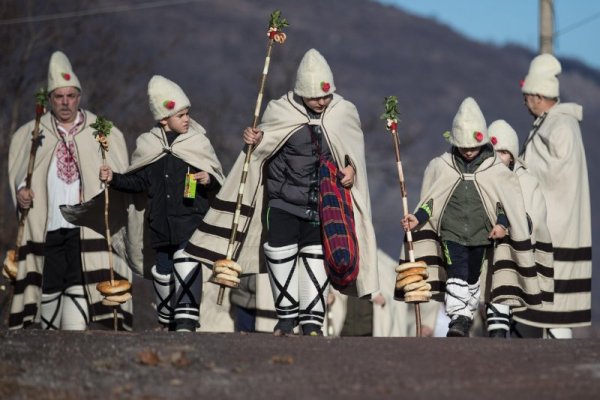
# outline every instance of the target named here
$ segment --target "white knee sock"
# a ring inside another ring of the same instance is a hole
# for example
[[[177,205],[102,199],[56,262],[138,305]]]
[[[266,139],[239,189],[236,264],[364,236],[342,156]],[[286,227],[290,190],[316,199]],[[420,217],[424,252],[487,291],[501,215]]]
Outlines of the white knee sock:
[[[480,282],[478,281],[474,284],[468,284],[469,295],[469,299],[468,304],[472,314],[473,316],[477,312],[479,308],[480,294]]]
[[[175,297],[174,295],[175,285],[173,275],[173,273],[169,274],[162,274],[157,271],[156,266],[153,266],[151,270],[152,275],[158,321],[163,324],[168,325],[172,323],[174,318]]]
[[[265,243],[264,248],[273,298],[278,319],[296,319],[298,316],[299,305],[298,296],[298,271],[297,264],[298,246],[294,244],[281,247],[272,247]]]
[[[326,308],[326,303],[329,290],[329,280],[324,265],[322,245],[311,245],[301,249],[299,255],[299,298],[300,312],[299,317],[301,325],[312,324],[323,326]]]
[[[61,292],[55,292],[51,293],[42,293],[40,306],[41,328],[47,330],[59,330],[62,316],[62,307],[63,305]]]
[[[487,306],[486,310],[487,322],[487,328],[488,332],[495,330],[503,330],[508,332],[510,328],[510,307],[507,305],[495,303],[492,303]]]
[[[61,329],[64,330],[81,331],[87,328],[89,321],[89,311],[86,297],[83,285],[75,285],[66,289],[63,295],[63,300],[64,302],[61,323]]]
[[[199,313],[202,290],[202,273],[200,264],[195,260],[186,256],[182,250],[178,250],[174,255],[174,269],[175,293],[175,305],[174,318],[176,326],[183,320],[187,320],[199,324]],[[184,330],[192,330],[187,328]]]
[[[449,278],[446,283],[445,305],[447,313],[450,317],[452,319],[459,315],[467,316],[469,319],[473,319],[473,313],[469,305],[469,301],[471,296],[469,292],[469,286],[467,282],[458,278]]]

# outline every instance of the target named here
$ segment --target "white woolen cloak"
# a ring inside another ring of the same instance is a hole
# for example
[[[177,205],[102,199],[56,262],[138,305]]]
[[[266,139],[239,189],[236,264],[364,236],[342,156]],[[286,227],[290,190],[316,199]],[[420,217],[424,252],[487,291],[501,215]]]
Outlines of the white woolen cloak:
[[[41,296],[42,275],[44,262],[43,249],[45,241],[48,210],[47,184],[49,167],[60,139],[51,114],[47,113],[42,116],[40,125],[41,143],[37,151],[31,185],[35,197],[27,218],[23,240],[20,244],[18,270],[10,312],[9,325],[10,329],[18,329],[34,322],[39,322],[39,307]],[[102,295],[94,288],[98,282],[109,280],[109,254],[103,232],[81,227],[81,252],[85,293],[90,307],[91,320],[112,326],[113,313],[112,308],[101,305]],[[93,134],[95,130],[89,126],[96,121],[97,117],[89,111],[83,111],[84,121],[78,134],[74,136],[75,155],[79,169],[81,185],[81,200],[86,201],[97,195],[103,189],[97,174],[102,160],[100,146]],[[31,143],[31,135],[35,121],[31,121],[16,131],[12,138],[9,153],[9,180],[12,197],[16,207],[16,190],[25,179]],[[128,154],[123,134],[114,126],[109,137],[109,150],[107,154],[107,163],[116,171],[124,171],[128,164]],[[111,230],[124,228],[127,217],[127,205],[126,196],[113,196],[110,203]],[[131,300],[116,308],[120,326],[125,329],[131,329],[133,312]],[[125,279],[131,281],[131,272],[125,260],[113,252],[115,279]],[[104,214],[97,214],[98,226],[103,226]]]
[[[530,173],[538,179],[547,204],[547,224],[551,235],[554,252],[554,269],[555,285],[554,302],[550,311],[534,315],[534,311],[528,311],[528,319],[537,321],[551,327],[579,327],[591,324],[591,277],[592,271],[591,242],[591,213],[589,184],[585,153],[579,123],[582,119],[582,107],[572,103],[554,105],[545,115],[537,118],[525,144],[522,156]]]
[[[308,124],[317,124],[321,126],[335,162],[342,166],[347,154],[356,170],[355,183],[351,190],[360,260],[359,273],[356,284],[348,288],[348,294],[362,296],[375,292],[378,288],[376,239],[372,222],[364,148],[364,139],[357,110],[353,104],[334,93],[332,101],[318,120],[310,120],[300,98],[289,92],[279,99],[269,102],[259,127],[264,133],[263,137],[252,153],[246,182],[233,259],[241,265],[244,274],[258,272],[260,264],[265,231],[262,218],[264,204],[267,200],[265,193],[265,174],[268,161],[285,143],[292,134]],[[233,216],[246,153],[242,152],[235,163],[224,185],[217,196],[201,225],[193,235],[185,252],[200,261],[210,264],[219,259],[225,258],[231,230]]]
[[[527,171],[527,169],[521,161],[515,160],[514,171],[518,177],[522,189],[526,210],[532,226],[532,243],[534,247],[534,253],[542,297],[543,304],[539,306],[532,306],[525,310],[513,314],[513,319],[531,326],[544,327],[543,321],[537,321],[540,315],[545,315],[551,308],[553,302],[554,292],[554,281],[553,250],[551,236],[547,226],[547,209],[545,200],[537,179]]]
[[[541,304],[542,300],[528,227],[521,189],[516,175],[507,168],[495,155],[483,161],[474,174],[461,174],[454,161],[454,157],[448,152],[430,162],[425,172],[422,187],[420,204],[433,200],[432,214],[427,222],[413,231],[413,242],[416,259],[427,262],[429,274],[428,282],[431,283],[434,299],[441,301],[447,275],[445,262],[442,252],[440,234],[441,223],[447,202],[462,179],[473,179],[491,225],[495,225],[497,217],[496,212],[498,205],[502,205],[510,224],[510,234],[501,241],[494,244],[492,254],[487,255],[487,266],[481,274],[483,301],[506,304],[516,309],[522,309],[526,306]],[[408,258],[407,245],[404,249],[400,263],[406,262]]]

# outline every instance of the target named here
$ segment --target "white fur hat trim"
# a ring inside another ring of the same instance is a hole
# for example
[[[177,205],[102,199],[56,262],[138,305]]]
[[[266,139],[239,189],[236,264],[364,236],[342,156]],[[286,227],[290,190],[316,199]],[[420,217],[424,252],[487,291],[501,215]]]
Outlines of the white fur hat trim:
[[[58,88],[71,87],[75,87],[81,91],[81,86],[78,78],[72,68],[70,61],[64,53],[60,51],[55,51],[52,55],[50,59],[48,71],[48,85],[47,89],[49,93]]]
[[[336,88],[335,86],[332,72],[325,58],[315,49],[311,49],[306,52],[301,61],[297,71],[296,80],[294,91],[297,95],[308,98],[316,98],[326,96],[335,92]]]
[[[513,128],[504,120],[495,120],[488,128],[488,132],[491,142],[494,146],[494,150],[504,150],[510,152],[514,159],[518,158],[519,150],[519,142],[517,134]]]
[[[523,82],[522,92],[528,94],[536,94],[551,98],[559,98],[559,83],[558,76],[562,71],[560,62],[551,54],[540,54],[531,61],[529,71]]]
[[[468,148],[479,147],[489,142],[487,131],[487,127],[485,119],[476,101],[472,98],[468,96],[461,104],[452,124],[452,129],[451,134],[447,138],[450,143],[457,147]]]
[[[150,109],[156,121],[158,121],[171,116],[186,108],[190,107],[190,101],[179,85],[168,79],[159,75],[154,75],[148,83],[148,93]]]

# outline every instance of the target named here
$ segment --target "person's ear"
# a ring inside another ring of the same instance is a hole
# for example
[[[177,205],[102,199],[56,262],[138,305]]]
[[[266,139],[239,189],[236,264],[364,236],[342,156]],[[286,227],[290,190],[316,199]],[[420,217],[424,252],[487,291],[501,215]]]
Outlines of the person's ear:
[[[167,118],[162,118],[164,119],[159,120],[159,124],[164,127],[167,126],[168,122],[167,123]]]

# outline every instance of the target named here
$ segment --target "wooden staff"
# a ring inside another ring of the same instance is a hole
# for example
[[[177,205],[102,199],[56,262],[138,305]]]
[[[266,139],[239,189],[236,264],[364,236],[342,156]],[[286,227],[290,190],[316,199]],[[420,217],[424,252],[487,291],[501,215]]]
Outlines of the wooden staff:
[[[113,311],[114,331],[118,330],[117,306],[125,302],[131,298],[131,294],[128,292],[131,286],[129,282],[125,280],[115,280],[114,271],[114,266],[109,219],[109,192],[108,185],[104,184],[104,214],[105,232],[109,262],[110,281],[106,281],[98,283],[97,288],[105,297],[103,304],[113,307]],[[94,124],[89,125],[95,130],[93,134],[100,145],[103,166],[107,166],[106,154],[108,151],[108,137],[113,126],[112,122],[104,118],[99,116]]]
[[[46,89],[40,89],[36,94],[35,115],[36,113],[34,128],[32,134],[30,152],[26,177],[25,182],[25,189],[30,189],[37,150],[39,146],[40,138],[40,120],[46,109],[48,94]],[[16,241],[15,250],[8,250],[3,268],[5,275],[12,280],[16,279],[18,267],[18,261],[19,251],[24,233],[25,224],[30,208],[21,210]]]
[[[387,120],[387,128],[391,133],[393,141],[399,180],[401,193],[404,216],[409,214],[406,188],[401,160],[400,153],[400,142],[397,129],[398,127],[398,118],[399,113],[397,108],[398,102],[396,96],[385,97],[385,113],[380,117]],[[414,302],[416,323],[416,336],[421,338],[421,316],[419,302]],[[406,230],[407,243],[410,262],[414,264],[415,260],[412,237],[412,233],[410,230]]]
[[[37,151],[40,141],[40,124],[41,118],[46,111],[48,93],[46,89],[42,87],[35,95],[35,122],[32,134],[30,152],[26,177],[25,182],[25,188],[30,189]],[[19,221],[16,242],[14,250],[8,250],[3,265],[3,275],[10,279],[11,283],[16,279],[18,272],[19,253],[24,233],[25,224],[30,208],[22,209]],[[11,284],[8,298],[9,304],[12,298],[13,284]],[[7,309],[7,318],[10,313],[10,303]]]
[[[245,183],[247,178],[250,160],[254,147],[253,145],[247,144],[245,149],[246,153],[240,183],[238,189],[237,200],[225,260],[217,260],[213,268],[213,273],[209,281],[221,285],[218,293],[217,304],[221,305],[223,300],[225,287],[237,288],[239,284],[234,281],[225,279],[225,275],[219,276],[222,267],[236,270],[238,277],[241,271],[241,267],[232,261],[234,251],[238,225],[241,212]],[[275,10],[270,16],[269,29],[267,33],[268,41],[267,54],[265,60],[253,117],[252,128],[256,128],[258,124],[267,76],[270,64],[272,50],[274,42],[282,44],[286,41],[286,34],[282,32],[282,28],[290,26],[286,19],[281,17],[281,11]]]

